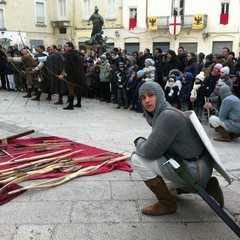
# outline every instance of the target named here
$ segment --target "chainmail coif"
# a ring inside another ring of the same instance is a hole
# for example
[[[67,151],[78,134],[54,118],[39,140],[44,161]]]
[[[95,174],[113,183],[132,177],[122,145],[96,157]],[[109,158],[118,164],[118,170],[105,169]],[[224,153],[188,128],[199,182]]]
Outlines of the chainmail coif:
[[[156,95],[156,109],[153,114],[148,113],[145,108],[144,110],[145,116],[147,121],[152,128],[152,131],[147,140],[141,138],[137,143],[137,147],[135,153],[147,159],[158,159],[163,155],[167,153],[171,156],[179,156],[185,159],[189,159],[193,158],[202,153],[204,149],[204,145],[201,140],[189,119],[173,109],[170,104],[166,101],[163,90],[159,84],[154,82],[147,82],[142,85],[139,91],[140,98],[144,93],[151,92]]]

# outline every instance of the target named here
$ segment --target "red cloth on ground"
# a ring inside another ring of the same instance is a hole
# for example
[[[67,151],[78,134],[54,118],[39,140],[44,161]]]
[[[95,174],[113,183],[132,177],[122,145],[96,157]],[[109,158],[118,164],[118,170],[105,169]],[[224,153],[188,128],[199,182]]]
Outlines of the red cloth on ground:
[[[74,142],[69,140],[65,138],[53,137],[42,137],[38,138],[20,139],[15,140],[8,144],[6,151],[11,154],[15,157],[20,155],[24,153],[28,153],[20,158],[27,158],[38,155],[41,155],[58,151],[65,149],[72,149],[71,152],[78,150],[83,150],[83,151],[74,155],[68,158],[73,159],[78,158],[95,155],[106,156],[112,155],[114,159],[123,155],[111,152],[101,149],[87,145]],[[53,150],[36,153],[33,148],[24,148],[24,144],[25,145],[40,143],[46,141],[58,141],[66,145]],[[131,166],[127,162],[123,161],[119,161],[112,164],[108,164],[101,167],[95,171],[87,175],[91,175],[109,172],[113,170],[121,170],[131,172],[132,170]],[[16,184],[12,184],[1,191],[0,188],[0,205],[3,204],[21,194],[23,192],[13,195],[8,195],[7,192],[20,188],[22,187]],[[32,179],[55,178],[70,174],[70,172],[65,173],[63,172],[53,172],[45,174],[32,178]],[[93,162],[87,162],[79,163],[82,169],[91,166],[95,166],[100,164],[105,161],[97,161]],[[14,164],[10,165],[0,166],[0,171],[4,169],[9,169],[29,162],[25,162],[23,163]],[[11,160],[11,157],[0,158],[0,163],[5,162]],[[23,147],[21,150],[14,150],[13,147],[19,145]],[[2,188],[5,184],[2,184],[0,179],[0,187]],[[69,153],[69,152],[58,155],[60,156]]]

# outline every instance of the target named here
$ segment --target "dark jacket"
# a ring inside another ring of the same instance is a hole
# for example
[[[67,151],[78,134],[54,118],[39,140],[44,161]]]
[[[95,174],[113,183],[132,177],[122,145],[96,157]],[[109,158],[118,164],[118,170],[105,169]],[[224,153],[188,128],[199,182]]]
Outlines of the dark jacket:
[[[78,51],[74,50],[73,50],[66,52],[65,56],[64,65],[65,72],[67,73],[67,78],[69,82],[85,87],[87,87],[85,80],[84,62]]]
[[[186,65],[184,69],[184,72],[191,72],[193,75],[194,77],[194,79],[199,72],[198,71],[198,65],[196,60],[192,59],[191,60],[186,62]]]
[[[188,81],[182,81],[182,86],[179,96],[180,104],[181,102],[184,103],[188,103],[190,102],[190,98],[192,87],[193,86],[192,82]]]

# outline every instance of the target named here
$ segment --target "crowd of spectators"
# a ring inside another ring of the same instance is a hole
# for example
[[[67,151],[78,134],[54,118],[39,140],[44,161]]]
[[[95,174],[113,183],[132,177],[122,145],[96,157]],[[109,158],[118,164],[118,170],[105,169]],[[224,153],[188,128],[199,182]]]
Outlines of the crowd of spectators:
[[[100,47],[97,49],[92,49],[87,52],[83,50],[77,50],[83,60],[85,72],[85,80],[88,87],[81,90],[81,94],[89,98],[95,98],[107,103],[115,103],[117,109],[122,108],[142,112],[142,107],[138,97],[138,90],[143,83],[149,81],[154,81],[160,84],[164,91],[167,101],[173,106],[181,110],[194,110],[201,121],[203,111],[205,104],[211,100],[216,86],[220,84],[225,84],[229,85],[232,91],[239,97],[240,67],[240,58],[235,58],[235,54],[226,47],[223,48],[221,53],[215,54],[194,53],[185,51],[183,47],[179,47],[176,52],[173,50],[168,50],[165,54],[160,48],[156,48],[152,54],[147,48],[142,51],[135,51],[130,54],[125,50],[118,48],[107,50]],[[27,55],[34,60],[31,64],[31,68],[26,70],[27,61],[9,61],[7,56],[23,58],[25,49],[19,50],[16,44],[5,49],[0,45],[0,66],[1,88],[11,91],[29,91],[25,97],[32,97],[31,92],[35,91],[35,95],[39,91],[48,93],[48,98],[50,101],[52,93],[62,96],[56,104],[63,104],[62,97],[64,94],[68,94],[66,86],[59,93],[59,88],[55,87],[59,80],[57,76],[62,74],[64,65],[62,64],[58,72],[54,72],[54,62],[45,62],[42,69],[38,67],[39,60],[38,56],[49,56],[58,54],[63,63],[66,50],[65,47],[52,45],[45,49],[42,45],[27,51]],[[34,81],[30,86],[26,82],[26,76],[29,75],[29,71],[34,74]],[[215,110],[221,104],[214,104]],[[34,99],[40,101],[40,95]],[[214,97],[215,103],[218,95]],[[66,75],[66,83],[68,80]]]

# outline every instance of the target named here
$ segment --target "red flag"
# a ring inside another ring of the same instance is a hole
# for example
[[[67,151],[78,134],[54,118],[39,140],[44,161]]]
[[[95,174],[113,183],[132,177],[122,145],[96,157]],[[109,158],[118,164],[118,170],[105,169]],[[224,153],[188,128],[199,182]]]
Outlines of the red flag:
[[[229,14],[221,14],[220,17],[220,24],[227,25],[225,24],[229,24],[228,23]]]
[[[133,30],[136,26],[136,18],[130,18],[129,21],[129,30]]]

